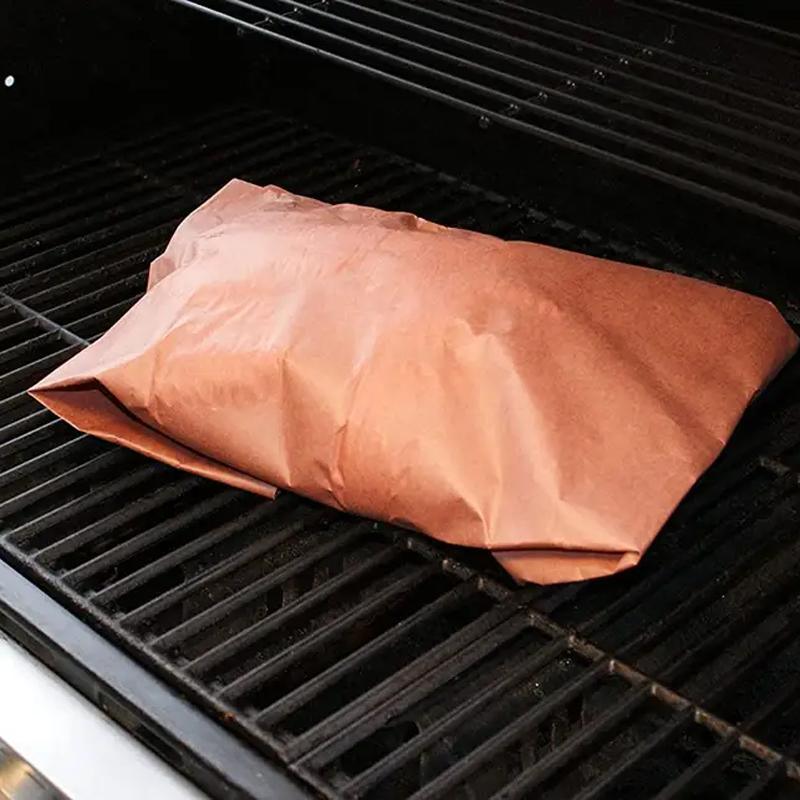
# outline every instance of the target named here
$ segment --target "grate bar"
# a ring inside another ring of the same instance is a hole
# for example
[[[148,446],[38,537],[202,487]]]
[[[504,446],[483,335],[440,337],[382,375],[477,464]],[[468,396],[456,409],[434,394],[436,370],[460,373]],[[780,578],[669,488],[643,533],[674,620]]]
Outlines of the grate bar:
[[[76,176],[68,180],[59,181],[53,178],[46,186],[20,189],[15,192],[13,201],[0,202],[0,224],[10,226],[39,215],[46,214],[68,202],[83,196],[87,185],[103,187],[121,186],[131,178],[120,172],[104,160],[99,160],[95,166],[84,167],[80,176]]]
[[[121,290],[126,291],[125,299],[135,298],[141,295],[144,291],[147,273],[139,272],[132,275],[125,276],[106,284],[102,288],[89,292],[85,292],[80,296],[74,299],[65,301],[44,310],[50,319],[69,318],[70,313],[80,309],[88,304],[101,302],[110,296],[114,298]]]
[[[97,251],[110,244],[116,245],[123,237],[138,234],[154,236],[154,231],[164,225],[167,229],[173,226],[173,221],[191,210],[192,202],[185,200],[171,200],[112,224],[103,226],[74,239],[70,238],[47,249],[12,261],[0,267],[0,280],[6,280],[19,274],[39,269],[42,264],[56,263],[73,254],[97,258]]]
[[[231,655],[242,651],[259,639],[276,630],[287,621],[300,615],[329,597],[344,586],[360,578],[362,574],[361,568],[368,564],[370,569],[392,558],[385,552],[367,558],[365,562],[341,573],[335,577],[316,586],[269,615],[258,620],[197,657],[188,664],[187,671],[196,675],[204,672],[224,661]],[[241,596],[256,597],[302,571],[293,564],[288,564],[282,569],[265,576],[234,596],[236,602],[230,604],[236,608],[241,605]],[[330,543],[326,546],[315,548],[304,560],[306,567],[342,549],[356,537],[344,535],[342,543]],[[220,617],[224,602],[210,608],[216,620]],[[275,577],[279,571],[282,572],[282,580]]]
[[[470,593],[463,588],[466,584],[454,587],[430,604],[420,609],[365,645],[275,702],[260,711],[256,717],[256,723],[263,726],[281,719],[333,684],[345,674],[346,670],[356,667],[375,654],[382,648],[398,640],[412,627],[446,609],[455,601]],[[379,608],[381,603],[390,601],[396,594],[405,590],[407,581],[412,585],[428,577],[428,572],[415,572],[384,590],[366,603],[347,612],[341,619],[342,625],[348,620],[352,620]],[[277,674],[286,662],[293,663],[297,657],[293,649],[274,658],[272,674]],[[328,638],[328,628],[319,634],[319,640]],[[308,640],[307,647],[316,646],[318,642]],[[304,642],[298,650],[303,650],[306,646]],[[335,625],[338,632],[339,626],[338,620]]]
[[[85,220],[109,206],[116,196],[125,197],[154,191],[155,187],[141,183],[133,165],[124,165],[118,162],[107,162],[101,168],[86,175],[80,185],[72,186],[65,184],[60,190],[47,186],[48,194],[38,202],[29,204],[19,203],[12,213],[0,218],[0,223],[6,226],[5,230],[15,235],[0,237],[3,242],[13,242],[30,247],[36,234],[54,230],[61,224],[73,223],[81,218]]]
[[[80,344],[73,344],[57,351],[41,357],[36,360],[18,368],[0,375],[0,383],[14,385],[18,382],[28,383],[36,379],[36,375],[44,375],[78,351],[83,345],[82,340]]]
[[[451,733],[488,705],[500,698],[522,680],[554,660],[569,648],[566,636],[552,641],[542,648],[538,643],[531,658],[527,653],[523,654],[522,660],[511,671],[504,673],[470,699],[449,711],[439,719],[346,784],[345,790],[353,796],[360,796],[412,758],[418,758],[424,750]]]
[[[515,226],[520,223],[529,219],[520,208],[507,207],[499,203],[492,213],[489,214],[488,224],[481,226],[482,231],[503,238],[508,236],[515,230]]]
[[[566,584],[554,589],[550,589],[546,594],[537,599],[536,606],[538,611],[547,615],[551,615],[567,603],[579,596],[584,587],[580,581],[575,583]]]
[[[12,422],[0,427],[0,442],[4,443],[14,439],[33,429],[40,427],[40,423],[51,414],[46,409],[42,408]]]
[[[25,258],[58,251],[62,252],[76,242],[113,227],[130,217],[156,212],[163,206],[180,204],[185,207],[185,199],[176,197],[174,193],[170,193],[160,190],[148,193],[143,199],[125,202],[124,194],[112,200],[112,207],[107,209],[101,214],[95,214],[86,218],[82,217],[57,227],[49,228],[47,233],[34,235],[13,245],[0,248],[0,263],[7,266]]]
[[[594,743],[597,737],[608,733],[642,707],[650,695],[649,687],[641,686],[637,688],[632,687],[609,709],[583,727],[580,732],[572,736],[556,750],[549,753],[530,767],[526,768],[509,784],[493,796],[491,800],[519,800],[559,769],[565,766],[583,750]]]
[[[107,169],[109,156],[112,164],[116,164],[114,157],[127,155],[138,158],[165,146],[171,149],[186,141],[187,129],[184,123],[166,123],[161,119],[158,129],[145,127],[130,136],[130,127],[125,128],[123,138],[112,137],[102,153],[93,152],[89,155],[63,162],[63,149],[58,149],[51,154],[50,164],[55,162],[60,165],[54,169],[50,166],[45,170],[29,170],[26,174],[33,186],[15,195],[14,200],[0,201],[0,213],[7,209],[18,207],[21,202],[27,205],[37,202],[36,198],[42,196],[52,200],[54,191],[62,189],[65,185],[76,184],[79,188],[85,185],[86,178],[94,174],[96,170]],[[234,106],[222,108],[216,106],[210,110],[200,109],[191,127],[192,132],[211,132],[219,125],[229,126],[238,123],[237,113],[253,114],[265,113],[259,109],[248,109],[244,111]]]
[[[525,37],[513,35],[486,25],[481,26],[464,19],[400,0],[384,0],[390,4],[400,6],[409,11],[429,15],[451,24],[455,24],[504,41],[513,46],[523,46],[530,50],[548,55],[575,66],[579,71],[553,70],[557,77],[571,76],[580,79],[594,68],[601,66],[606,74],[623,82],[657,90],[684,102],[697,103],[696,95],[688,90],[650,80],[632,71],[628,72],[615,67],[621,58],[652,70],[659,70],[678,79],[681,86],[686,86],[688,81],[713,90],[717,88],[713,83],[694,74],[675,71],[658,62],[641,60],[631,53],[613,50],[577,37],[563,34],[552,29],[524,22],[520,19],[454,0],[439,0],[440,5],[465,11],[505,25],[511,25],[526,33]],[[764,83],[757,92],[747,93],[726,85],[725,96],[737,96],[755,104],[763,103],[786,114],[798,114],[793,105],[767,100],[764,96]],[[765,120],[738,107],[705,97],[703,101],[725,113],[728,118],[733,115],[764,125]],[[495,2],[495,6],[519,10],[541,19],[555,21],[564,25],[575,25],[569,21],[555,18],[538,11],[503,2]],[[780,123],[772,113],[766,123],[788,133],[795,133],[789,125]],[[566,44],[565,49],[556,49],[543,44],[543,36]],[[422,32],[441,37],[448,35],[432,27],[416,25]],[[634,95],[624,95],[627,100],[642,104],[647,102],[644,98]],[[594,51],[600,58],[596,61],[575,54]],[[523,61],[525,66],[546,70],[545,65],[534,62]],[[394,21],[409,23],[395,15],[382,14]],[[472,48],[483,49],[476,42],[461,40]],[[353,6],[373,14],[382,13],[375,10]],[[339,0],[336,5],[354,6],[345,0]],[[608,87],[597,84],[596,89],[608,91]],[[237,6],[242,4],[233,0]],[[677,109],[670,108],[671,113]]]
[[[741,518],[734,531],[718,525],[701,539],[695,538],[686,546],[682,555],[659,566],[616,600],[608,604],[601,610],[579,626],[580,633],[585,636],[593,634],[617,620],[626,612],[637,607],[639,603],[672,578],[696,563],[700,557],[713,557],[717,550],[726,545],[731,549],[738,535],[744,534],[763,506],[757,499],[746,515]],[[681,528],[681,538],[691,535],[696,523],[688,523]],[[761,500],[780,501],[780,497],[770,496]]]
[[[95,325],[102,321],[104,329],[116,322],[133,304],[137,298],[128,298],[117,302],[99,311],[91,313],[74,320],[67,320],[65,324],[68,329],[84,329],[90,325]],[[103,329],[100,334],[106,332]]]
[[[527,614],[530,622],[536,630],[550,637],[568,636],[571,649],[578,655],[591,661],[607,660],[611,672],[632,685],[647,684],[655,697],[664,704],[676,709],[693,708],[696,722],[719,737],[732,733],[739,735],[739,747],[762,760],[771,760],[782,756],[763,743],[751,737],[701,706],[676,693],[665,685],[617,658],[612,658],[608,652],[599,648],[591,642],[574,634],[534,608],[527,606]],[[391,536],[394,540],[405,540],[408,547],[454,571],[465,579],[476,574],[473,570],[460,564],[452,558],[442,556],[440,549],[429,540],[424,540],[415,534],[395,531]],[[490,596],[502,601],[514,596],[514,592],[488,578],[482,578],[484,589]],[[786,758],[787,772],[795,778],[800,778],[800,765]]]
[[[481,202],[478,198],[469,196],[458,198],[436,198],[437,202],[435,204],[431,196],[431,202],[420,204],[419,207],[423,212],[422,217],[426,212],[426,208],[430,209],[436,217],[436,221],[441,224],[454,225],[460,224],[470,210],[477,208]],[[436,194],[431,191],[431,195]],[[434,211],[434,204],[436,207]]]
[[[99,505],[127,490],[143,483],[158,473],[156,464],[145,464],[138,468],[113,479],[104,487],[72,499],[64,504],[30,520],[16,528],[7,535],[11,542],[19,546],[26,544],[38,534],[44,531],[52,524],[66,520],[90,509],[99,507]],[[40,495],[25,498],[27,505],[39,499]],[[70,473],[75,477],[84,464],[82,464]],[[54,487],[51,481],[48,486],[48,490]],[[62,488],[62,484],[54,484],[56,488]],[[93,459],[94,463],[96,468],[98,462]]]
[[[578,108],[585,108],[652,133],[657,133],[692,146],[732,158],[730,151],[693,135],[683,134],[673,127],[607,106],[559,89],[548,83],[522,78],[513,73],[495,69],[475,62],[474,53],[480,53],[526,70],[534,70],[563,84],[567,76],[583,82],[583,74],[554,68],[516,56],[498,47],[493,48],[446,33],[440,29],[415,23],[397,14],[389,14],[349,0],[337,0],[336,9],[348,8],[393,24],[401,25],[410,31],[409,35],[426,35],[467,49],[474,59],[457,57],[451,53],[422,45],[417,41],[393,35],[387,31],[367,28],[383,37],[450,61],[460,67],[467,67],[526,90],[529,95],[544,92]],[[403,8],[424,13],[440,20],[452,22],[517,46],[553,55],[565,62],[585,66],[593,62],[545,46],[538,41],[513,36],[439,13],[430,9],[395,0],[385,0]],[[791,148],[750,133],[715,122],[700,114],[691,114],[669,107],[670,117],[784,156],[792,160],[797,159],[797,152]],[[630,93],[614,89],[606,84],[596,82],[591,86],[596,93],[622,101],[628,106],[632,103],[663,115],[664,105]],[[629,81],[637,76],[619,72],[603,63],[604,71]],[[797,171],[777,166],[778,172],[788,177],[798,177]],[[763,168],[763,162],[747,157],[740,162]],[[352,21],[336,15],[336,21]],[[538,104],[540,114],[549,111]],[[311,8],[306,1],[300,7]],[[690,99],[684,92],[681,99]]]
[[[8,285],[10,291],[18,292],[20,287],[31,281],[38,281],[41,275],[43,282],[69,274],[82,274],[98,262],[105,262],[122,254],[127,256],[132,250],[136,253],[163,242],[170,234],[174,226],[172,220],[152,225],[146,225],[140,230],[122,232],[116,238],[108,237],[98,243],[98,247],[77,253],[63,252],[60,258],[53,258],[50,265],[40,263],[43,259],[38,255],[29,257],[0,268],[0,280],[12,278],[21,274],[25,277],[18,278]],[[81,243],[85,243],[87,237],[82,237]]]
[[[637,650],[641,650],[647,644],[675,629],[688,615],[712,602],[718,592],[718,584],[723,577],[728,583],[740,576],[746,575],[754,556],[767,549],[776,539],[791,536],[791,531],[785,526],[777,527],[774,537],[770,536],[770,518],[765,521],[761,521],[759,526],[767,529],[768,533],[762,539],[752,542],[746,549],[741,547],[736,538],[731,536],[725,540],[719,548],[703,555],[703,561],[715,574],[719,574],[718,564],[724,555],[739,553],[739,557],[731,563],[725,562],[726,566],[722,576],[714,581],[705,584],[679,602],[665,614],[635,637],[626,642],[617,652],[623,658]]]
[[[469,756],[452,765],[411,796],[410,800],[434,800],[451,796],[453,789],[486,763],[490,759],[496,756],[524,734],[528,730],[543,722],[555,711],[583,692],[609,673],[610,664],[609,660],[602,660],[591,667],[579,679],[567,683],[542,700],[503,729],[473,749]]]
[[[182,498],[200,485],[199,479],[187,476],[166,487],[157,489],[151,493],[126,505],[124,509],[112,511],[97,520],[52,544],[38,550],[35,557],[39,563],[50,566],[59,558],[72,552],[107,535],[113,530],[131,523],[141,516]],[[137,473],[129,486],[143,477],[144,471]],[[18,545],[20,539],[15,535],[14,540]],[[41,530],[41,523],[36,527]],[[29,531],[24,532],[30,536]]]
[[[187,165],[219,162],[225,158],[224,153],[234,147],[243,145],[252,150],[252,143],[261,144],[263,149],[270,148],[274,142],[281,141],[284,137],[285,132],[302,133],[310,129],[271,113],[266,113],[256,105],[242,121],[233,121],[222,130],[215,133],[212,145],[196,138],[179,147],[172,146],[143,156],[139,154],[132,156],[132,160],[160,169],[183,169]]]
[[[108,470],[118,465],[120,461],[128,457],[128,452],[121,449],[111,449],[48,480],[37,484],[26,491],[0,502],[0,515],[6,517],[32,505],[61,490],[77,483],[82,483],[100,473]],[[93,491],[94,498],[100,499],[104,497],[102,488],[99,495]],[[65,509],[65,505],[58,510],[62,513]]]
[[[332,186],[346,188],[349,197],[355,200],[366,197],[374,198],[378,189],[391,185],[396,181],[407,181],[409,176],[405,173],[400,165],[391,164],[382,166],[365,176],[362,171],[358,185],[352,188],[348,186],[340,179],[328,179],[322,186],[330,191]],[[426,185],[426,181],[421,181],[422,185]]]
[[[325,39],[332,44],[350,48],[418,75],[427,76],[434,83],[444,83],[481,96],[482,102],[466,99],[370,64],[295,38],[259,24],[255,24],[191,0],[172,0],[177,3],[237,25],[241,29],[247,29],[323,58],[380,78],[386,82],[402,87],[505,126],[531,133],[542,139],[606,161],[728,205],[732,205],[790,228],[800,226],[795,214],[779,204],[767,205],[764,201],[770,194],[777,200],[781,195],[790,206],[798,198],[764,182],[754,181],[743,174],[721,169],[709,163],[679,154],[673,149],[661,147],[602,126],[564,115],[560,119],[597,136],[694,171],[694,175],[678,175],[663,168],[659,162],[653,163],[589,142],[495,110],[512,104],[538,112],[543,112],[541,105],[397,55],[393,52],[356,41],[304,22],[300,18],[269,11],[238,0],[224,0],[230,6],[258,10],[268,18]],[[742,189],[750,188],[754,194],[734,194],[731,188],[703,183],[698,178],[699,174],[736,184]],[[321,10],[306,8],[314,14],[328,13]],[[554,116],[557,112],[546,108],[547,115]],[[491,108],[483,101],[491,101]]]
[[[353,625],[384,607],[396,597],[401,596],[428,577],[428,573],[417,569],[372,596],[359,601],[354,607],[347,610],[334,622],[293,643],[291,648],[253,667],[223,689],[221,697],[227,702],[231,702],[288,669],[291,665],[309,656],[329,643],[333,643]],[[255,721],[260,725],[271,724],[329,686],[348,671],[385,647],[406,635],[410,627],[430,618],[476,591],[475,585],[460,583],[394,626],[294,690],[258,713]]]
[[[56,342],[59,337],[57,332],[45,331],[23,341],[18,344],[11,346],[0,352],[0,369],[28,354],[35,355],[37,350],[41,349],[42,345],[47,345]]]
[[[662,677],[665,682],[675,684],[682,678],[687,678],[697,672],[698,659],[711,655],[723,643],[736,636],[739,646],[735,661],[729,658],[715,667],[714,676],[703,676],[702,684],[711,686],[711,698],[706,699],[707,703],[716,698],[729,686],[733,679],[739,680],[751,670],[768,657],[772,650],[794,637],[800,626],[800,595],[791,600],[775,614],[769,615],[759,624],[747,630],[752,624],[744,614],[744,619],[731,618],[719,625],[712,633],[677,659],[663,672]],[[789,553],[778,557],[781,561],[796,557]]]
[[[760,705],[757,711],[750,715],[740,727],[746,731],[754,731],[775,712],[781,710],[785,709],[787,704],[794,701],[798,694],[800,694],[800,688],[795,681],[786,681],[770,699],[768,702]]]
[[[207,147],[202,141],[190,147],[183,147],[176,153],[175,147],[171,147],[152,162],[137,156],[138,161],[144,160],[148,167],[162,169],[168,174],[173,170],[182,175],[188,175],[195,171],[201,172],[208,163],[214,164],[223,162],[228,151],[235,148],[232,152],[239,154],[243,145],[248,152],[256,149],[269,150],[275,145],[284,141],[287,133],[292,132],[296,135],[305,131],[301,126],[288,126],[286,120],[271,115],[267,116],[259,113],[244,124],[234,124],[222,135],[215,135],[213,147]],[[186,169],[187,165],[195,169]]]
[[[270,535],[250,542],[243,550],[224,559],[201,574],[137,607],[121,616],[121,623],[128,627],[132,627],[152,618],[166,609],[187,598],[193,593],[203,590],[222,578],[232,574],[237,568],[254,561],[294,537],[311,523],[319,521],[324,515],[320,513],[309,518],[304,518],[283,526],[279,532],[272,531]],[[272,503],[279,504],[281,496]]]
[[[371,195],[371,199],[376,206],[384,208],[395,206],[398,201],[413,198],[430,185],[430,177],[424,173],[406,173],[402,181],[395,184],[387,184],[386,188]]]
[[[288,755],[293,760],[300,759],[302,763],[322,764],[345,751],[353,741],[362,738],[367,731],[373,730],[389,718],[399,703],[411,704],[442,685],[525,628],[527,623],[524,617],[516,613],[516,603],[498,604],[393,675],[287,744]]]
[[[52,212],[0,230],[0,260],[16,253],[24,253],[63,238],[65,234],[77,236],[96,220],[114,219],[127,213],[133,209],[145,208],[169,195],[177,195],[175,190],[127,180],[109,188],[94,185],[84,187],[84,192],[92,192],[90,199],[75,202],[66,207],[62,203]]]
[[[320,163],[324,164],[310,181],[309,186],[315,185],[316,175],[323,176],[336,173],[337,181],[343,183],[348,181],[347,175],[343,175],[345,163],[350,155],[347,150],[328,152],[316,150],[309,153],[302,153],[283,160],[280,165],[273,166],[264,162],[263,166],[265,170],[270,167],[266,174],[272,179],[288,181],[299,168],[306,172]],[[259,179],[263,179],[260,173],[256,175]],[[296,153],[293,149],[291,152]]]
[[[61,578],[66,582],[75,586],[96,574],[114,566],[147,547],[163,540],[186,525],[195,523],[223,508],[239,496],[234,490],[218,492],[187,509],[172,515],[164,521],[142,531],[131,538],[121,542],[108,550],[65,572]],[[204,539],[204,544],[208,545],[210,540]]]
[[[756,42],[775,51],[784,51],[794,55],[796,51],[791,46],[787,46],[787,42],[794,46],[798,38],[796,34],[754,22],[743,20],[733,16],[707,9],[693,8],[685,3],[662,1],[661,6],[671,6],[673,10],[661,9],[650,7],[658,3],[647,4],[633,0],[616,0],[620,5],[630,7],[651,15],[688,23],[694,26],[706,28],[712,27],[703,17],[714,17],[718,22],[724,20],[728,25],[727,34],[746,41]],[[769,38],[753,36],[754,29],[763,34],[770,34]],[[747,34],[740,32],[737,28],[747,30]]]
[[[30,319],[23,319],[1,329],[0,331],[0,347],[5,342],[10,340],[14,341],[29,331],[33,332],[37,327],[34,320]]]
[[[672,719],[628,752],[597,780],[576,795],[572,800],[596,800],[613,787],[618,779],[669,742],[687,728],[694,720],[694,711],[690,706],[674,714]]]
[[[155,576],[164,572],[221,541],[270,515],[273,510],[266,500],[250,511],[208,533],[202,538],[192,541],[158,558],[127,576],[105,587],[94,595],[95,602],[102,605],[117,599],[133,589],[145,583]]]
[[[373,192],[383,187],[387,187],[388,191],[383,194],[389,194],[393,191],[388,188],[396,184],[402,187],[409,178],[400,172],[392,170],[387,170],[380,172],[370,179],[361,181],[358,187],[353,190],[349,190],[349,187],[342,187],[348,189],[348,196],[357,202],[362,201],[366,198],[373,196]]]
[[[12,455],[46,439],[55,431],[64,428],[64,423],[58,419],[51,419],[44,424],[30,431],[28,431],[14,438],[3,441],[0,445],[0,463],[6,458]]]
[[[689,768],[660,791],[654,800],[673,800],[684,795],[685,791],[691,787],[695,789],[704,783],[708,774],[716,770],[724,760],[728,758],[735,749],[737,743],[735,734],[731,733],[721,738],[709,751]]]
[[[768,800],[778,796],[774,784],[781,778],[786,778],[786,766],[783,760],[779,759],[769,764],[756,781],[745,787],[734,797],[734,800],[754,800],[759,797],[764,797],[767,790],[769,790]]]
[[[189,175],[204,168],[208,163],[219,163],[225,160],[225,154],[233,147],[244,145],[249,150],[261,149],[266,150],[271,149],[273,145],[284,140],[289,133],[298,131],[288,130],[284,120],[270,116],[266,117],[259,115],[245,124],[233,125],[225,135],[215,136],[213,148],[206,147],[204,143],[199,142],[194,145],[181,148],[178,152],[172,147],[159,157],[151,162],[138,156],[138,160],[143,160],[150,169],[154,168],[162,170],[169,176],[173,171],[180,175]],[[235,149],[232,153],[239,154],[240,149]]]
[[[282,157],[301,152],[314,152],[324,157],[326,148],[341,149],[343,145],[331,145],[325,135],[314,131],[298,131],[280,129],[271,135],[271,142],[251,141],[244,144],[232,152],[227,152],[223,155],[209,154],[197,181],[198,185],[210,186],[230,178],[234,171],[251,171],[259,166],[270,165],[281,162]],[[170,168],[168,172],[169,176],[185,179],[198,173],[197,163],[193,162],[180,169]]]
[[[263,120],[266,115],[263,110],[257,108],[241,110],[232,109],[228,112],[222,112],[222,119],[199,121],[197,125],[193,125],[189,134],[185,128],[176,128],[171,135],[163,130],[154,136],[145,134],[139,138],[132,139],[128,144],[113,148],[102,156],[91,156],[90,160],[103,159],[97,167],[86,167],[86,159],[70,162],[57,171],[72,170],[87,170],[83,174],[58,183],[51,174],[47,179],[46,189],[33,188],[19,197],[47,192],[38,202],[30,201],[22,206],[29,212],[43,213],[85,194],[88,180],[101,181],[92,185],[106,185],[105,180],[121,186],[130,183],[132,175],[136,178],[148,177],[136,164],[126,160],[126,156],[138,160],[157,157],[164,152],[172,154],[178,149],[182,152],[201,152],[206,148],[203,143],[196,140],[197,135],[209,135],[217,131],[250,129],[248,120],[259,119]],[[267,118],[267,124],[281,124],[271,116]],[[94,173],[104,170],[109,174],[94,177]],[[0,215],[7,205],[0,204]],[[13,207],[18,210],[21,204],[17,202]],[[116,171],[108,173],[109,165]],[[72,192],[69,186],[77,183]],[[163,141],[167,142],[166,151],[163,145]],[[157,166],[164,161],[155,161]],[[30,179],[36,174],[29,174]]]
[[[41,466],[51,463],[55,458],[66,455],[71,454],[89,441],[89,437],[83,433],[74,438],[20,464],[8,470],[0,472],[0,487],[5,487],[14,482],[33,473]]]
[[[207,189],[229,179],[234,174],[244,178],[256,169],[280,164],[289,156],[295,158],[298,153],[315,154],[319,159],[329,155],[325,146],[334,150],[341,148],[339,144],[331,145],[326,136],[317,132],[304,130],[298,131],[280,129],[270,135],[271,142],[263,143],[257,141],[244,143],[235,151],[223,155],[210,154],[200,171],[195,161],[184,167],[169,170],[169,176],[192,181],[200,188]]]
[[[619,62],[620,57],[627,59],[631,65],[671,76],[684,86],[690,81],[711,91],[721,91],[726,96],[736,97],[751,105],[763,105],[765,114],[774,122],[775,112],[790,115],[798,113],[791,103],[777,101],[765,97],[767,89],[773,88],[769,83],[758,79],[751,93],[727,84],[723,87],[705,77],[677,70],[663,63],[664,58],[686,61],[705,72],[709,71],[709,63],[678,55],[666,49],[648,43],[648,49],[659,55],[660,60],[646,60],[628,51],[610,48],[587,41],[576,36],[566,35],[540,25],[526,24],[515,18],[494,13],[494,17],[523,27],[535,39],[543,32],[564,43],[570,51],[575,52],[576,46],[595,52],[602,57],[611,57],[611,63]],[[595,27],[585,25],[544,13],[540,10],[501,0],[491,0],[493,5],[522,13],[541,22],[555,23],[590,34],[601,34],[641,53],[642,43]],[[714,107],[724,112],[738,114],[760,122],[759,117],[732,106],[709,98]],[[650,88],[661,89],[664,85],[637,75],[632,75],[634,81]],[[691,91],[664,87],[677,98],[692,99],[694,95]],[[625,72],[613,71],[607,74],[622,78],[629,77]],[[742,79],[741,75],[724,70],[727,76]],[[439,0],[439,2],[453,4],[456,0]],[[585,66],[594,67],[598,62],[587,62]],[[479,13],[488,17],[489,13],[481,9]]]
[[[250,169],[255,165],[269,165],[283,154],[288,154],[327,141],[327,136],[310,132],[299,138],[291,131],[281,131],[278,138],[295,137],[283,150],[268,148],[268,154],[256,159],[246,160],[242,166]],[[143,221],[149,223],[156,213],[161,219],[168,215],[164,210],[178,208],[174,203],[182,203],[181,210],[189,210],[184,199],[170,204],[165,204],[154,211],[144,212],[120,223],[114,228],[114,232],[121,230],[127,231],[143,217]],[[220,178],[226,178],[230,173],[231,165],[231,154],[227,153],[224,159],[216,156],[211,160],[222,162],[224,166],[215,172],[205,172],[203,176],[205,186]],[[53,251],[45,251],[10,264],[0,270],[0,274],[8,277],[30,267],[30,262]],[[82,237],[80,241],[82,245],[108,239],[108,227]],[[169,231],[177,224],[178,215],[157,228],[159,234],[162,230]],[[318,159],[330,158],[333,151],[325,152],[319,147],[319,152],[315,154]],[[261,150],[264,146],[268,147],[269,142],[255,142],[249,150]],[[297,163],[307,166],[309,160],[307,156]],[[200,193],[194,193],[192,197],[196,203],[200,198]],[[188,171],[197,170],[198,163],[194,162]],[[97,251],[92,251],[89,256],[93,258],[97,257]],[[144,230],[135,235],[147,235],[148,231]],[[63,271],[60,266],[48,271],[58,270]],[[12,303],[18,306],[19,300]],[[120,238],[117,233],[113,238]],[[340,150],[345,148],[337,145]]]
[[[66,271],[59,265],[9,285],[6,290],[25,301],[30,307],[48,308],[48,303],[53,304],[61,295],[84,292],[87,288],[94,288],[100,279],[107,275],[122,275],[130,273],[132,268],[139,273],[145,270],[151,261],[163,251],[162,246],[150,246],[141,251],[109,263],[100,259],[100,265],[95,268],[80,270],[76,276],[63,279]],[[29,294],[30,289],[34,289],[38,285],[47,287]]]
[[[198,145],[198,133],[203,139],[212,135],[215,142],[229,131],[244,130],[257,121],[269,121],[280,118],[259,104],[245,103],[236,103],[225,106],[217,106],[211,110],[201,109],[202,116],[189,128],[183,125],[165,127],[161,122],[158,130],[148,131],[145,136],[136,136],[124,141],[119,150],[114,152],[115,157],[139,163],[149,158],[164,158],[168,154],[185,151],[190,148],[206,149],[206,144],[201,140]]]
[[[204,629],[245,605],[250,601],[307,569],[320,560],[346,547],[364,535],[366,526],[359,526],[351,529],[339,538],[323,541],[313,546],[311,550],[299,559],[294,560],[248,584],[225,598],[215,603],[185,622],[159,636],[153,643],[156,648],[164,650],[175,647],[190,636]],[[258,634],[260,625],[265,625],[268,620],[260,620],[219,645],[200,656],[189,665],[189,671],[208,668],[227,656],[225,650],[229,647],[235,650],[249,643],[250,637]]]

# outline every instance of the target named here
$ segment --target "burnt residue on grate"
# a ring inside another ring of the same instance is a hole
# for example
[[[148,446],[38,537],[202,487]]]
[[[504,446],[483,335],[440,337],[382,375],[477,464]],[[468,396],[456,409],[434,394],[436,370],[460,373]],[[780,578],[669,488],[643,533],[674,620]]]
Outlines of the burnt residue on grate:
[[[789,797],[797,796],[800,702],[796,527],[800,498],[800,406],[796,403],[797,364],[793,364],[752,409],[718,464],[702,479],[637,569],[606,580],[551,588],[514,588],[486,556],[436,545],[397,529],[350,517],[286,494],[273,503],[189,476],[74,431],[29,399],[23,390],[111,325],[144,291],[147,267],[183,214],[231,176],[278,184],[298,193],[417,212],[434,220],[689,272],[683,253],[611,241],[526,205],[514,203],[372,149],[360,148],[262,110],[225,108],[71,162],[57,172],[36,174],[14,201],[0,201],[0,555],[265,754],[283,761],[312,787],[330,798],[502,798]],[[794,300],[754,281],[732,261],[699,275],[764,293],[791,314]]]

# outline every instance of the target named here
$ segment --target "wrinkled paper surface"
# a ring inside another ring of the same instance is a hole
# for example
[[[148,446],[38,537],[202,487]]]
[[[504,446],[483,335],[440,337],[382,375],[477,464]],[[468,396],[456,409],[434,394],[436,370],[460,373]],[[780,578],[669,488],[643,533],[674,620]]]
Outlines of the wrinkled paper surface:
[[[406,526],[447,542],[488,549],[514,577],[543,584],[602,576],[635,565],[680,500],[720,451],[754,394],[776,373],[797,347],[796,336],[770,302],[700,281],[535,245],[439,226],[414,216],[349,205],[334,206],[234,179],[180,224],[165,253],[152,264],[148,292],[107,334],[34,386],[32,395],[77,428],[179,467],[271,498],[279,486],[340,509]]]

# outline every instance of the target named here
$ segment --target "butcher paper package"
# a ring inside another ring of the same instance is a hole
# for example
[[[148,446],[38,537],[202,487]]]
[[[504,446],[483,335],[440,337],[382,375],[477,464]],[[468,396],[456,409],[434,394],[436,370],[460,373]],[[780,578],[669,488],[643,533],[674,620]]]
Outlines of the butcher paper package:
[[[77,428],[181,468],[270,497],[283,488],[337,508],[411,528],[446,542],[488,549],[516,579],[545,583],[580,580],[609,574],[635,565],[680,500],[722,449],[746,407],[797,348],[797,337],[770,302],[694,279],[433,224],[414,215],[320,202],[234,179],[188,217],[151,268],[148,292],[110,331],[32,388],[33,396]]]

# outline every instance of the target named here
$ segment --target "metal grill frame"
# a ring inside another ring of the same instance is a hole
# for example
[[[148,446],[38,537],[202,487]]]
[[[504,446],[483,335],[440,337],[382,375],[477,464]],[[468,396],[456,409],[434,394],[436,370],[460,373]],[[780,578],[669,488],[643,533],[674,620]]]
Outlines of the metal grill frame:
[[[244,796],[266,800],[300,800],[312,796],[282,772],[108,641],[6,563],[0,560],[0,627],[128,731],[215,797],[223,798]]]

